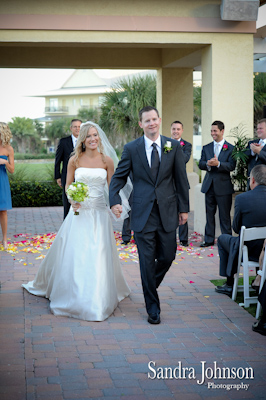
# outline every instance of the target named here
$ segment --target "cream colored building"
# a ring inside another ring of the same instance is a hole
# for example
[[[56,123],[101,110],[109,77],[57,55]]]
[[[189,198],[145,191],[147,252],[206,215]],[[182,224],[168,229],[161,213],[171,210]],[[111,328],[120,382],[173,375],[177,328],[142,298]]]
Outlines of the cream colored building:
[[[0,4],[0,44],[1,48],[0,67],[58,68],[93,69],[101,68],[114,69],[157,69],[157,106],[162,116],[162,132],[167,135],[170,130],[170,123],[178,117],[184,124],[186,131],[185,139],[192,142],[193,128],[193,70],[202,69],[202,145],[210,140],[210,126],[213,120],[219,119],[225,122],[227,140],[232,141],[228,134],[230,129],[242,122],[246,124],[249,132],[253,132],[253,36],[256,32],[257,8],[266,1],[248,0],[148,0],[144,1],[106,0],[97,1],[87,0],[64,0],[64,2],[53,0],[38,2],[31,0],[9,0]],[[188,172],[193,174],[193,164],[192,159],[187,166]]]
[[[103,94],[110,89],[106,81],[102,79],[92,70],[85,70],[81,69],[79,70],[75,70],[63,85],[58,89],[40,93],[33,97],[45,97],[45,117],[41,120],[48,122],[61,117],[76,117],[80,109],[98,109],[100,105]]]
[[[138,71],[127,74],[128,69],[119,74],[119,69],[112,78],[101,78],[96,71],[86,69],[76,69],[60,88],[37,94],[33,97],[45,97],[45,117],[37,119],[42,122],[49,123],[56,119],[64,117],[73,118],[77,118],[79,110],[86,109],[86,110],[93,109],[99,110],[105,93],[109,91],[123,78],[131,78],[134,76],[149,74],[156,75],[156,71],[152,70]]]

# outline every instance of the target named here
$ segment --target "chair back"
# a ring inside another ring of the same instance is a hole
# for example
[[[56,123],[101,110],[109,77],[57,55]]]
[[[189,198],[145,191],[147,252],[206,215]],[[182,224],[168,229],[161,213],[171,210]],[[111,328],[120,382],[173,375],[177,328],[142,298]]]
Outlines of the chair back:
[[[243,226],[242,225],[241,232],[243,227],[243,238],[244,242],[253,240],[262,239],[266,239],[266,227],[259,227],[247,228]]]
[[[246,255],[247,253],[247,249],[244,243],[248,241],[260,239],[266,239],[266,227],[259,227],[247,228],[244,226],[241,227],[240,236],[239,248],[238,261],[238,265],[237,269],[239,270],[240,265],[241,265],[243,253],[244,249],[246,249]]]

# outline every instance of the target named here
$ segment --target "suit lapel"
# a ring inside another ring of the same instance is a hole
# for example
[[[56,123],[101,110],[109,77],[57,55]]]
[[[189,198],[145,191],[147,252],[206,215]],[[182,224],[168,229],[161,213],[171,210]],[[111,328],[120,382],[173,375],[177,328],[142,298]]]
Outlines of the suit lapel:
[[[161,158],[159,170],[157,178],[157,183],[159,179],[161,174],[162,174],[163,170],[166,160],[166,155],[167,155],[164,151],[164,146],[167,140],[164,136],[160,136],[161,138]]]
[[[214,145],[212,141],[211,143],[207,144],[206,147],[206,153],[207,159],[213,158],[214,156]]]
[[[70,136],[69,136],[67,141],[67,145],[68,149],[70,152],[70,153],[74,150],[73,147],[72,137]]]
[[[152,177],[150,167],[147,159],[145,147],[144,137],[143,135],[140,139],[140,140],[137,147],[137,151],[138,153],[145,170],[151,179],[152,181]]]
[[[229,144],[227,141],[225,141],[223,146],[225,145],[225,143],[228,147],[226,150],[223,150],[223,147],[221,149],[219,155],[218,159],[220,162],[223,158],[227,158],[224,156],[226,156],[226,152],[229,151]]]

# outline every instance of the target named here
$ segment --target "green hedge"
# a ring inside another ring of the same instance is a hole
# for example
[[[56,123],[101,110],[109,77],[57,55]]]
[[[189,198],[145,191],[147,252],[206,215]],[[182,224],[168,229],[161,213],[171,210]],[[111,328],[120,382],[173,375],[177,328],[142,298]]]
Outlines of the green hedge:
[[[55,153],[51,153],[47,154],[43,153],[34,154],[28,153],[15,153],[14,155],[14,159],[17,160],[29,160],[36,159],[34,160],[43,159],[54,159],[55,157]]]
[[[34,182],[20,181],[12,182],[11,180],[10,184],[12,200],[12,207],[34,207],[57,206],[62,206],[62,189],[53,181]]]

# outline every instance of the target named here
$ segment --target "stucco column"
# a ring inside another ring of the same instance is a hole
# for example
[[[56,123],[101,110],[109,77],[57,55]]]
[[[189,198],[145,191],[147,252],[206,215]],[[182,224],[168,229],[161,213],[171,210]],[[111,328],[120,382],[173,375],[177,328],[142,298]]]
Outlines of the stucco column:
[[[225,132],[224,137],[234,145],[234,140],[230,135],[230,130],[241,123],[245,124],[248,136],[253,138],[253,36],[249,34],[225,34],[223,35],[213,34],[213,44],[208,46],[202,50],[202,146],[212,141],[210,134],[211,125],[214,120],[220,120],[224,122],[225,126]],[[203,235],[206,222],[204,196],[200,191],[200,185],[195,191],[195,198],[196,198],[194,214],[194,229]],[[216,238],[220,233],[220,227],[217,211],[216,216]],[[202,176],[203,179],[205,171]]]
[[[245,123],[249,136],[253,138],[253,36],[245,34],[225,34],[223,35],[213,34],[213,44],[208,46],[202,50],[202,144],[204,145],[212,140],[210,134],[211,123],[215,120],[220,120],[224,122],[225,126],[225,138],[234,145],[234,141],[230,136],[230,130],[241,123]]]
[[[157,71],[157,106],[162,118],[162,134],[166,136],[170,136],[170,126],[173,121],[180,120],[184,126],[184,133],[183,138],[193,144],[193,69],[177,68],[163,68]],[[193,150],[192,153],[191,158],[187,165],[187,170],[190,187],[190,206],[191,210],[194,210],[194,187],[198,182],[198,175],[193,172]]]
[[[193,69],[169,68],[162,68],[162,74],[162,133],[167,136],[170,136],[170,126],[173,121],[180,120],[184,126],[184,131],[183,138],[193,144]],[[192,156],[187,166],[187,172],[193,172],[193,158]]]

